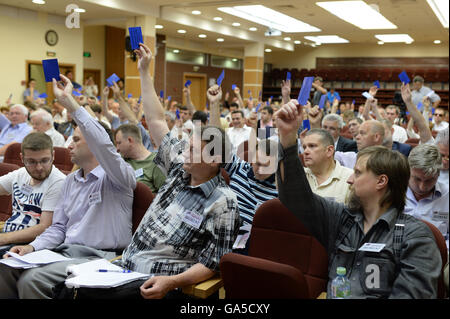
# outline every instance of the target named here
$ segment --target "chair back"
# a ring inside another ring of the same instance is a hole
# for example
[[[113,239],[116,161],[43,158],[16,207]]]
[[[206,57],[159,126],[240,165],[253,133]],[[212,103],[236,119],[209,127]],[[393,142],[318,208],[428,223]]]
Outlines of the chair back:
[[[1,195],[0,198],[0,221],[6,221],[11,216],[12,212],[12,202],[11,195]],[[0,163],[0,177],[20,168],[18,165],[7,163]]]
[[[154,196],[152,192],[149,187],[145,184],[141,182],[137,182],[136,187],[134,191],[134,196],[132,210],[132,232],[134,233],[139,225],[142,219],[153,200]]]
[[[24,165],[21,160],[20,158],[21,148],[21,143],[14,143],[10,145],[9,145],[6,150],[5,150],[3,163],[8,163],[18,165],[18,166],[23,167]]]
[[[72,170],[74,164],[72,163],[70,153],[68,149],[63,147],[54,147],[55,158],[53,163],[56,167],[62,171],[69,172]]]

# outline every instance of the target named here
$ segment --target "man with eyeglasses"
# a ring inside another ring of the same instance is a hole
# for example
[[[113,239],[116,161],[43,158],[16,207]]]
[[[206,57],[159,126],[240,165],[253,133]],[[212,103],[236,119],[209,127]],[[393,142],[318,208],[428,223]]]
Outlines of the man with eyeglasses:
[[[449,123],[445,121],[446,115],[447,117],[448,112],[447,110],[441,107],[437,107],[439,108],[436,108],[433,116],[434,124],[432,130],[435,131],[440,131],[446,129],[449,125]]]
[[[20,156],[25,167],[19,169],[0,177],[0,195],[12,195],[12,215],[4,224],[0,234],[0,257],[14,244],[23,244],[31,242],[47,228],[52,222],[53,211],[57,203],[65,176],[58,168],[54,167],[53,162],[54,154],[52,141],[50,137],[44,133],[34,132],[26,136],[23,141],[21,147],[22,148]]]

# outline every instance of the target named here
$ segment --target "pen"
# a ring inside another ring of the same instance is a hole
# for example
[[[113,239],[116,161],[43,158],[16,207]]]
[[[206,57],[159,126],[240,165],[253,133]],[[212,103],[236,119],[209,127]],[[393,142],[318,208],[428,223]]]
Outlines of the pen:
[[[133,271],[124,269],[120,270],[112,270],[102,269],[98,269],[97,272],[109,272],[124,273],[130,273]]]

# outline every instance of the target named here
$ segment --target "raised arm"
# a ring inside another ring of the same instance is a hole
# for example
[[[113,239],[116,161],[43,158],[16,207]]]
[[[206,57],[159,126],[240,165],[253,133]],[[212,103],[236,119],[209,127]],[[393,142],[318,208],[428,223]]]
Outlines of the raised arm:
[[[102,94],[102,112],[109,122],[112,123],[113,119],[113,115],[109,112],[108,105],[109,87],[107,86],[104,87]]]
[[[210,109],[210,124],[219,127],[221,127],[220,116],[220,101],[222,97],[222,92],[221,87],[220,87],[216,84],[214,85],[208,89],[207,93],[207,97],[209,101]]]
[[[114,82],[112,88],[114,94],[114,98],[118,101],[119,105],[120,108],[128,120],[130,124],[138,124],[138,121],[135,114],[131,109],[127,102],[125,101],[124,97],[121,93],[119,88],[116,82]]]
[[[149,67],[152,57],[152,52],[146,45],[141,43],[139,48],[134,51],[138,57],[138,69],[140,74],[143,108],[146,122],[149,129],[149,132],[152,137],[157,149],[160,145],[164,136],[170,131],[165,120],[165,111],[159,100],[154,88],[154,85],[149,72]]]
[[[196,111],[195,107],[192,102],[191,100],[190,89],[189,87],[184,87],[183,89],[183,93],[185,97],[186,101],[186,106],[187,106],[190,113],[191,114],[192,114]]]
[[[287,104],[290,100],[291,88],[291,80],[282,80],[281,88],[282,98],[282,102],[283,104]]]
[[[428,124],[427,120],[422,116],[420,112],[417,108],[412,101],[412,97],[410,88],[408,84],[402,84],[401,89],[402,98],[406,105],[407,109],[415,123],[418,129],[421,143],[425,143],[432,139],[432,135],[430,130]]]
[[[238,99],[239,108],[242,109],[244,108],[244,103],[241,96],[239,87],[236,86],[233,92],[234,92],[236,96]]]

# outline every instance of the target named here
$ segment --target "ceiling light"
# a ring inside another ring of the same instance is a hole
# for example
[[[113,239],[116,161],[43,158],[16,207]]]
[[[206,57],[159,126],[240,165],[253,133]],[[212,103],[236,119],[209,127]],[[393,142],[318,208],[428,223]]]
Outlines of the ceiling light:
[[[155,29],[162,29],[165,28],[161,25],[155,25]]]
[[[43,0],[32,0],[33,3],[38,4],[45,4],[45,1]]]
[[[191,13],[195,15],[200,15],[202,12],[198,10],[193,10]]]
[[[178,54],[180,51],[181,50],[175,49],[174,48],[173,53],[174,53]]]
[[[232,25],[233,26],[237,27],[241,25],[239,22],[233,22]]]
[[[384,42],[385,43],[389,43],[402,42],[406,43],[410,42],[410,43],[414,41],[408,34],[384,34],[380,35],[375,35],[376,38]]]
[[[255,27],[250,27],[249,30],[252,31],[257,31],[257,28]]]
[[[322,30],[296,19],[262,5],[249,5],[247,6],[219,7],[218,10],[250,21],[256,23],[284,32],[317,32]]]
[[[181,34],[185,34],[186,32],[186,30],[180,29],[176,31]]]
[[[87,12],[86,11],[86,10],[82,8],[76,8],[75,7],[74,12],[81,13]]]
[[[271,52],[273,51],[269,48],[265,49],[265,52]]]
[[[287,41],[291,41],[291,38],[289,37],[285,37],[284,40]]]
[[[216,21],[221,21],[224,19],[220,17],[214,17],[213,20]]]
[[[239,60],[237,58],[233,58],[232,60],[233,62],[237,62]]]
[[[379,45],[383,45],[385,43],[383,41],[379,41],[377,42]]]
[[[205,38],[208,36],[204,34],[199,34],[198,37],[201,38]]]
[[[428,3],[440,21],[442,25],[446,28],[449,28],[449,1],[447,0],[427,0]]]
[[[220,42],[224,42],[224,39],[222,38],[217,38],[217,40],[215,41]]]
[[[439,44],[442,42],[439,40],[434,40],[434,44]]]
[[[379,12],[371,6],[362,1],[328,1],[326,2],[316,2],[317,5],[328,11],[332,14],[343,20],[356,26],[361,29],[397,29],[397,26],[393,24],[388,20]]]
[[[301,44],[301,41],[297,40],[295,40],[294,43],[297,44]]]
[[[322,36],[305,36],[304,38],[315,42],[315,43],[320,45],[322,43],[349,43],[349,41],[336,35],[326,35]]]

